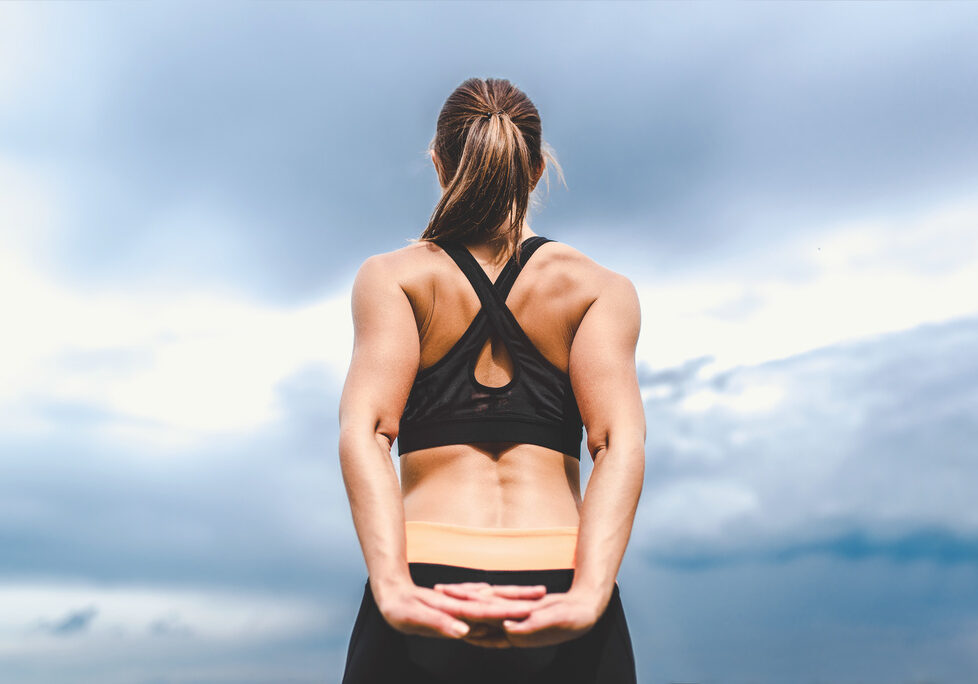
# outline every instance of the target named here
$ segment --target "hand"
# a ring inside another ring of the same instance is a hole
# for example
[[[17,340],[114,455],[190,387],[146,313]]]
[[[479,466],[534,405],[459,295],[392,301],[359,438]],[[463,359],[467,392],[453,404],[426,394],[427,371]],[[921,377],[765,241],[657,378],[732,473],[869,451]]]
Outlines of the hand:
[[[533,601],[546,595],[546,587],[542,585],[493,585],[483,582],[464,582],[466,583],[434,584],[434,589],[459,599],[473,601],[481,601],[496,605],[517,602]],[[471,631],[462,639],[468,643],[485,648],[510,648],[514,645],[509,640],[502,626],[503,617],[472,622]]]
[[[581,636],[590,630],[600,617],[607,602],[602,605],[596,594],[582,590],[546,594],[536,601],[530,614],[523,620],[504,619],[502,623],[505,638],[511,646],[524,647],[537,647],[558,644]],[[495,592],[496,586],[486,590],[484,586],[442,585],[441,590],[450,596],[478,598]]]
[[[435,590],[405,582],[374,593],[378,608],[386,621],[394,628],[403,633],[431,637],[457,639],[467,636],[472,629],[477,628],[472,639],[487,641],[487,645],[495,642],[489,633],[494,626],[501,631],[501,621],[506,619],[527,617],[532,609],[532,602],[525,600],[484,600],[478,597],[456,598]]]

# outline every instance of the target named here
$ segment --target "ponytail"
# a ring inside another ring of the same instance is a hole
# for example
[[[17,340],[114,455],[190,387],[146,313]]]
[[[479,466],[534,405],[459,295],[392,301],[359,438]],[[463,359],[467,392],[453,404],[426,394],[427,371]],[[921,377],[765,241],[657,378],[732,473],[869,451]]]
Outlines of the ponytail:
[[[520,229],[528,212],[531,192],[542,166],[545,154],[560,171],[554,155],[543,151],[540,118],[536,108],[526,95],[506,80],[471,78],[462,83],[447,99],[438,117],[436,134],[429,147],[438,156],[443,193],[420,240],[444,239],[461,242],[501,242],[509,246],[507,252],[519,258]]]

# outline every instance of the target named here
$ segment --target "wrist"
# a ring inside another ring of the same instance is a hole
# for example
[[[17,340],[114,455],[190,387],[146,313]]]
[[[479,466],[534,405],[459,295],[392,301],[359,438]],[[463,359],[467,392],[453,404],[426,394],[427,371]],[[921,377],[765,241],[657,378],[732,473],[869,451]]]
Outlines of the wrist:
[[[597,620],[604,612],[612,596],[614,583],[612,582],[611,586],[597,585],[589,585],[581,583],[572,585],[568,592],[590,606]]]
[[[414,586],[413,580],[409,574],[396,574],[394,575],[387,575],[369,576],[369,580],[371,591],[374,597],[375,603],[379,606],[384,603],[388,597],[402,591],[406,588]]]

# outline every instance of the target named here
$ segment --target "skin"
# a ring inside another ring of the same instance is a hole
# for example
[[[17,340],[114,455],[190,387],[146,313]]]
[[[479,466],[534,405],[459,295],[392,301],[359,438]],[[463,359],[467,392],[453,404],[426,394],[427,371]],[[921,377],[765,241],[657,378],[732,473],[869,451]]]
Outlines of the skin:
[[[354,350],[340,405],[340,461],[344,480],[375,600],[387,623],[404,633],[458,639],[489,648],[544,646],[576,638],[590,629],[607,606],[630,533],[643,482],[646,427],[635,367],[635,350],[640,324],[638,297],[632,282],[564,243],[542,244],[516,281],[506,303],[535,346],[550,362],[569,374],[587,434],[587,450],[594,462],[586,497],[581,497],[579,460],[541,446],[509,442],[449,445],[401,454],[399,482],[390,456],[400,417],[417,371],[434,363],[449,350],[481,306],[477,295],[451,258],[435,245],[424,242],[369,257],[358,270],[353,289]],[[442,522],[469,526],[505,528],[579,526],[574,580],[568,592],[546,594],[545,588],[463,583],[418,588],[412,581],[406,560],[404,522],[410,520]],[[511,378],[512,364],[503,343],[490,341],[479,355],[475,373],[480,383],[499,387]],[[466,245],[492,281],[497,277],[509,256],[501,242]],[[436,155],[431,156],[440,178],[445,181]],[[524,223],[521,239],[535,234]]]

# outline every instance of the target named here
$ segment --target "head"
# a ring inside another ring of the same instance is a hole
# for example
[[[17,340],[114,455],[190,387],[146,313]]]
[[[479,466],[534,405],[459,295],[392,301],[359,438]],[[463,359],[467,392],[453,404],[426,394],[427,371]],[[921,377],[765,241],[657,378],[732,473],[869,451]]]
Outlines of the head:
[[[438,117],[435,136],[428,147],[443,193],[420,240],[442,238],[466,243],[483,242],[496,243],[514,255],[518,249],[521,231],[529,208],[530,196],[546,167],[545,157],[560,171],[560,167],[542,139],[541,121],[538,111],[526,94],[504,79],[470,78],[462,83],[447,99]]]

